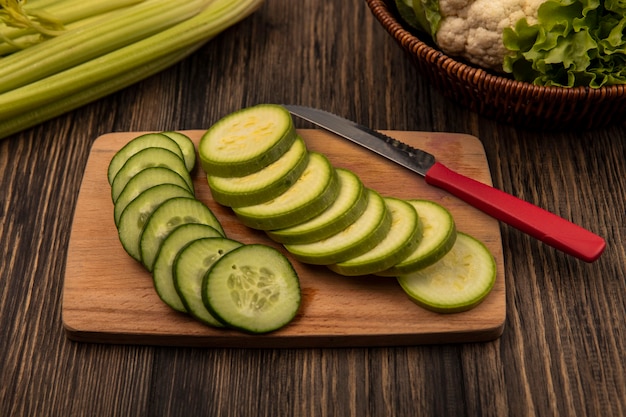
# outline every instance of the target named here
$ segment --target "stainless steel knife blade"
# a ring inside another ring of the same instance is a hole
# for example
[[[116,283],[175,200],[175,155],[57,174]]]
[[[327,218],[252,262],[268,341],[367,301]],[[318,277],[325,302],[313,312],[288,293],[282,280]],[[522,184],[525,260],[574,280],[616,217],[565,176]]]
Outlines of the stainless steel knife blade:
[[[295,105],[283,105],[290,113],[362,146],[423,176],[428,184],[444,189],[467,203],[500,220],[564,252],[588,262],[595,261],[604,251],[606,244],[603,238],[567,220],[541,208],[504,192],[455,172],[438,162],[432,154],[416,148],[369,128],[325,111],[308,107]]]

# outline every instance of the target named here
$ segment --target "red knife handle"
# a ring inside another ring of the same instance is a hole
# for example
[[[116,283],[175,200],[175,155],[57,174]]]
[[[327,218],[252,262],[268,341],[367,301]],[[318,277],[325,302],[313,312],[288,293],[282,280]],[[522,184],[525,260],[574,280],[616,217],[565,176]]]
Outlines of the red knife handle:
[[[588,262],[595,261],[602,253],[606,245],[604,239],[569,221],[532,204],[492,187],[457,173],[437,161],[428,171],[425,179],[427,183],[447,191],[464,201],[497,219],[514,227],[559,250]]]

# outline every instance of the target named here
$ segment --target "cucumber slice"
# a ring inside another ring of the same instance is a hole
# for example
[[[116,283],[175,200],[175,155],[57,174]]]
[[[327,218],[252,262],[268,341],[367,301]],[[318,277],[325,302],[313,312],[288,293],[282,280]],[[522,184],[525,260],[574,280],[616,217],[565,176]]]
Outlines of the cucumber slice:
[[[154,210],[165,201],[177,197],[186,197],[192,200],[194,197],[187,189],[171,184],[162,184],[150,188],[146,190],[139,195],[130,203],[127,206],[121,214],[118,229],[119,238],[124,248],[129,255],[141,263],[140,239],[146,223]]]
[[[423,307],[436,312],[445,313],[452,313],[466,311],[476,306],[483,301],[493,288],[496,278],[496,264],[492,255],[482,242],[466,234],[458,232],[454,246],[441,260],[430,266],[410,274],[399,276],[397,279],[403,289],[414,302]]]
[[[210,267],[222,256],[228,252],[241,246],[240,242],[224,238],[211,237],[192,241],[179,252],[174,263],[174,283],[176,290],[188,313],[201,322],[216,327],[224,327],[223,323],[218,320],[208,311],[203,302],[202,295],[202,286],[204,278]]]
[[[187,189],[194,195],[194,188],[190,189],[186,181],[177,173],[168,168],[162,167],[150,167],[139,172],[129,180],[127,184],[116,200],[114,207],[114,218],[116,226],[119,224],[119,217],[127,205],[142,192],[151,187],[161,184],[173,184]]]
[[[182,152],[183,158],[188,172],[190,172],[194,169],[196,162],[196,155],[195,146],[192,140],[186,135],[176,131],[164,131],[160,133],[165,135],[176,142],[179,146]]]
[[[316,152],[310,152],[307,166],[302,174],[294,184],[282,194],[268,202],[252,206],[233,208],[236,215],[241,222],[251,228],[262,230],[269,230],[289,227],[308,220],[316,216],[330,206],[337,196],[338,190],[338,184],[334,168],[325,156]]]
[[[423,228],[422,238],[419,244],[411,254],[389,269],[375,274],[381,276],[396,277],[414,272],[433,264],[441,259],[454,245],[456,238],[456,227],[453,217],[449,211],[439,204],[428,200],[408,200],[407,202],[415,208],[420,218]]]
[[[116,175],[111,186],[111,194],[114,204],[123,190],[132,177],[144,169],[157,166],[166,167],[178,173],[187,183],[188,189],[193,190],[194,186],[190,175],[186,168],[184,161],[176,154],[166,149],[157,147],[146,148],[136,153],[130,157]]]
[[[148,271],[152,271],[159,249],[163,241],[172,230],[181,224],[190,223],[201,223],[209,225],[224,235],[224,231],[220,223],[211,210],[201,201],[184,197],[177,197],[165,201],[156,208],[150,216],[146,223],[141,235],[140,246],[141,261]]]
[[[366,253],[342,262],[330,265],[329,268],[340,275],[353,276],[373,274],[391,267],[407,256],[418,245],[422,235],[422,227],[417,213],[413,206],[403,200],[388,197],[383,199],[391,216],[391,226],[385,238],[377,245]]]
[[[360,255],[375,247],[387,234],[391,226],[391,217],[383,198],[375,191],[368,188],[368,204],[364,212],[357,220],[340,232],[325,239],[311,243],[301,244],[286,244],[285,247],[296,259],[305,263],[321,265],[328,265],[341,262]]]
[[[203,238],[213,238],[222,237],[222,234],[212,227],[205,224],[195,223],[187,223],[179,226],[170,233],[164,240],[159,250],[152,272],[153,281],[155,289],[162,301],[173,309],[180,312],[187,312],[186,308],[181,299],[175,287],[173,271],[174,263],[178,254],[186,245],[195,240]]]
[[[179,145],[173,140],[167,136],[159,133],[149,133],[137,137],[131,140],[119,150],[114,155],[109,164],[107,172],[107,176],[109,184],[112,185],[114,179],[119,170],[124,166],[128,159],[138,152],[146,148],[157,147],[169,150],[181,158],[183,158],[183,153]]]
[[[227,177],[207,176],[208,183],[214,200],[223,205],[231,207],[240,207],[260,204],[277,197],[288,189],[302,174],[308,163],[308,152],[302,138],[298,137],[291,147],[283,156],[273,163],[258,171],[242,177]]]
[[[346,169],[336,168],[339,189],[337,198],[327,209],[317,216],[307,221],[288,228],[267,231],[267,235],[276,242],[288,244],[294,244],[309,243],[324,239],[343,230],[359,218],[367,206],[369,194],[357,175]]]
[[[242,246],[223,255],[209,270],[203,283],[202,295],[204,304],[212,315],[230,327],[251,333],[267,333],[278,329],[288,324],[295,316],[299,308],[301,300],[300,283],[296,272],[286,257],[276,249],[261,244],[252,244]]]
[[[248,175],[263,168],[279,159],[290,147],[296,138],[296,131],[290,113],[282,106],[271,104],[261,104],[231,113],[218,121],[208,129],[202,137],[199,144],[199,155],[201,164],[205,172],[209,175],[228,177]]]

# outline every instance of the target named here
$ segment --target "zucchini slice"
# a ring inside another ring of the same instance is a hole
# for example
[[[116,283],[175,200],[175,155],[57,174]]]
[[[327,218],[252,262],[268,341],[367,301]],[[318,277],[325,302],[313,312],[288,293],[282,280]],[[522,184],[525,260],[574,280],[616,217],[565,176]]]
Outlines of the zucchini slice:
[[[341,262],[360,255],[375,247],[387,234],[391,226],[391,217],[383,198],[375,190],[367,189],[369,194],[367,207],[361,216],[354,222],[338,233],[320,241],[302,244],[285,244],[285,248],[298,260],[305,263],[321,265],[328,265]]]
[[[203,238],[212,238],[223,237],[222,234],[212,227],[205,224],[197,223],[187,223],[179,226],[172,231],[164,240],[160,248],[153,268],[152,275],[154,286],[157,293],[163,302],[173,309],[180,312],[187,312],[186,308],[181,299],[175,287],[173,271],[174,263],[178,254],[186,245],[195,240]]]
[[[410,274],[398,276],[397,280],[410,299],[424,308],[441,313],[452,313],[466,311],[476,306],[486,298],[493,288],[496,278],[496,264],[492,255],[482,242],[469,235],[459,232],[453,247],[444,257],[430,266]]]
[[[150,216],[141,234],[140,246],[141,260],[143,264],[148,271],[152,271],[155,260],[162,242],[173,229],[182,224],[189,223],[201,223],[209,225],[224,235],[224,231],[220,223],[211,210],[200,200],[183,197],[177,197],[165,201],[156,208]]]
[[[137,261],[141,262],[140,240],[146,223],[150,217],[153,211],[165,201],[177,197],[185,197],[191,199],[195,198],[187,189],[171,184],[162,184],[150,188],[144,191],[139,195],[125,208],[120,217],[120,222],[118,228],[118,233],[120,241],[127,253]]]
[[[373,274],[391,267],[411,253],[418,244],[422,235],[422,227],[417,213],[413,206],[401,199],[387,197],[383,199],[391,216],[391,226],[385,238],[369,251],[358,256],[336,264],[328,265],[331,270],[341,275],[353,276]]]
[[[118,172],[124,166],[128,159],[138,152],[146,148],[157,147],[169,150],[181,158],[183,158],[183,153],[179,145],[173,140],[167,136],[159,133],[147,133],[139,136],[131,140],[119,150],[114,155],[109,164],[107,172],[107,177],[110,185],[112,185],[114,179]]]
[[[350,171],[342,168],[336,168],[339,189],[337,198],[327,209],[310,220],[288,228],[267,231],[267,235],[276,242],[287,244],[294,244],[309,243],[324,239],[343,230],[359,218],[367,206],[369,193],[357,175]]]
[[[278,329],[288,324],[295,316],[299,308],[301,300],[300,285],[297,273],[287,258],[279,251],[271,247],[258,244],[250,244],[242,246],[223,255],[209,270],[203,283],[202,294],[203,302],[212,315],[228,326],[250,333],[267,333]]]
[[[144,169],[159,166],[166,167],[178,173],[187,183],[189,190],[193,190],[194,186],[190,175],[186,168],[184,161],[176,154],[166,149],[157,147],[150,147],[142,150],[130,157],[116,175],[111,186],[111,196],[114,204],[129,181],[138,173]]]
[[[421,240],[412,253],[398,263],[387,270],[376,273],[376,275],[394,277],[411,273],[433,264],[441,259],[454,245],[456,238],[456,227],[453,217],[449,211],[438,203],[427,200],[407,200],[416,210],[421,220],[423,231]]]
[[[228,177],[248,175],[263,168],[279,159],[291,146],[297,136],[291,115],[284,107],[272,104],[261,104],[251,107],[245,108],[230,114],[219,120],[208,129],[200,140],[198,149],[201,165],[205,172],[209,175]]]
[[[234,213],[243,224],[254,229],[267,230],[285,228],[306,221],[320,213],[330,206],[337,196],[338,186],[335,170],[325,156],[316,152],[310,152],[307,166],[302,174],[293,185],[282,194],[267,202],[252,206],[233,208]]]
[[[231,207],[240,207],[260,204],[277,197],[291,187],[302,174],[308,163],[308,152],[302,138],[298,137],[287,152],[280,158],[266,167],[254,173],[241,177],[230,177],[206,176],[214,200],[223,205]]]
[[[223,323],[218,320],[208,311],[203,302],[202,295],[203,280],[209,269],[220,257],[234,249],[243,245],[239,242],[225,238],[211,237],[194,240],[180,251],[175,259],[173,272],[175,288],[188,313],[201,322],[216,327],[224,327]]]
[[[142,192],[151,187],[162,184],[173,184],[189,190],[192,194],[196,193],[194,189],[190,189],[184,178],[174,171],[165,167],[150,167],[139,172],[129,180],[127,184],[119,195],[114,206],[114,216],[115,224],[118,225],[121,214],[127,205]]]

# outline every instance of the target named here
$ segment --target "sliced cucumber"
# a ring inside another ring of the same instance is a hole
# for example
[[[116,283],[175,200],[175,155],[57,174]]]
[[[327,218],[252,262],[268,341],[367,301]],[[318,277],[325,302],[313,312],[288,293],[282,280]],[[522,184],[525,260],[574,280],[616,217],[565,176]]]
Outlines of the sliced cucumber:
[[[140,262],[141,262],[140,240],[146,223],[155,209],[165,201],[177,197],[186,197],[193,200],[194,196],[186,189],[172,184],[162,184],[150,188],[144,191],[131,202],[127,206],[121,214],[118,229],[118,235],[123,247],[131,257]]]
[[[343,230],[359,218],[366,208],[369,194],[357,175],[346,169],[336,168],[339,189],[337,198],[327,209],[310,220],[288,228],[267,231],[268,236],[276,242],[288,244],[294,244],[309,243],[324,239]]]
[[[376,275],[394,277],[411,273],[433,264],[441,259],[454,245],[456,238],[456,226],[452,215],[448,210],[436,202],[425,200],[408,200],[407,202],[415,208],[420,218],[423,228],[422,238],[419,244],[412,253],[398,263],[387,270],[379,272]]]
[[[357,220],[340,232],[325,239],[311,243],[301,244],[285,244],[285,248],[298,260],[307,263],[321,265],[328,265],[341,262],[360,255],[375,247],[387,234],[391,226],[391,217],[383,198],[372,189],[368,189],[368,204],[364,212]]]
[[[173,140],[167,136],[159,133],[149,133],[137,137],[131,140],[117,152],[115,154],[111,160],[108,167],[107,174],[109,184],[112,185],[114,179],[119,170],[124,166],[128,159],[138,152],[146,148],[157,147],[169,150],[181,158],[183,158],[183,153],[179,145]]]
[[[261,104],[231,113],[218,121],[207,130],[200,141],[198,150],[201,164],[205,172],[209,175],[228,177],[235,176],[245,176],[257,171],[278,160],[290,147],[296,138],[296,131],[290,113],[282,106],[270,104]]]
[[[286,325],[295,317],[300,305],[301,297],[299,280],[296,272],[287,258],[279,251],[268,246],[256,244],[242,246],[225,254],[211,267],[204,280],[202,294],[204,304],[213,316],[230,327],[252,333],[267,333],[278,329]]]
[[[216,327],[224,327],[223,323],[215,318],[204,305],[202,297],[202,287],[204,278],[211,266],[222,256],[228,252],[243,245],[236,241],[225,238],[210,237],[192,241],[179,252],[174,262],[174,283],[176,290],[188,313],[195,318],[204,323]]]
[[[166,167],[150,167],[139,172],[129,180],[127,184],[119,195],[114,206],[114,216],[115,224],[119,225],[119,217],[127,205],[142,192],[151,187],[161,184],[173,184],[187,189],[194,195],[194,188],[190,189],[186,181],[177,173]]]
[[[363,254],[339,263],[328,265],[331,270],[341,275],[352,276],[372,274],[389,268],[404,258],[416,248],[422,236],[422,227],[417,212],[411,204],[399,199],[386,197],[384,201],[391,216],[391,226],[385,238],[369,251]]]
[[[187,312],[186,308],[181,299],[175,287],[174,280],[173,269],[174,263],[178,254],[186,245],[195,240],[203,238],[213,238],[222,237],[221,233],[212,227],[205,224],[195,223],[187,223],[179,226],[170,233],[164,240],[159,250],[152,272],[153,281],[155,289],[161,300],[173,309],[180,312]]]
[[[266,167],[254,173],[241,177],[227,177],[207,176],[208,183],[214,200],[223,205],[231,207],[240,207],[260,204],[277,197],[291,187],[302,174],[308,163],[308,152],[302,138],[298,137],[289,150],[280,158]]]
[[[307,166],[302,174],[294,184],[282,194],[268,202],[252,206],[233,208],[233,210],[240,221],[248,227],[261,230],[269,230],[289,227],[308,220],[316,216],[330,206],[337,196],[338,190],[338,183],[334,169],[327,158],[320,153],[310,152]]]
[[[184,134],[177,131],[164,131],[160,133],[165,135],[176,142],[179,146],[182,152],[183,158],[188,172],[190,172],[194,169],[196,162],[196,155],[195,146],[193,142],[189,137]]]
[[[136,153],[130,157],[116,175],[111,186],[111,194],[114,204],[119,196],[131,178],[144,169],[157,166],[166,167],[178,173],[187,183],[188,189],[193,190],[194,186],[190,175],[186,168],[184,161],[176,154],[166,149],[157,147],[146,148]]]
[[[156,208],[150,216],[141,234],[140,247],[141,261],[148,271],[152,271],[159,249],[163,241],[172,230],[181,224],[190,223],[200,223],[210,225],[224,236],[224,231],[220,223],[211,210],[200,200],[183,197],[177,197],[165,201]]]
[[[407,275],[402,275],[397,278],[403,289],[414,302],[430,310],[442,313],[451,313],[465,311],[474,307],[484,300],[493,288],[496,278],[496,264],[492,255],[482,242],[464,233],[458,233],[456,241],[452,249],[442,258],[437,262],[428,267]]]

